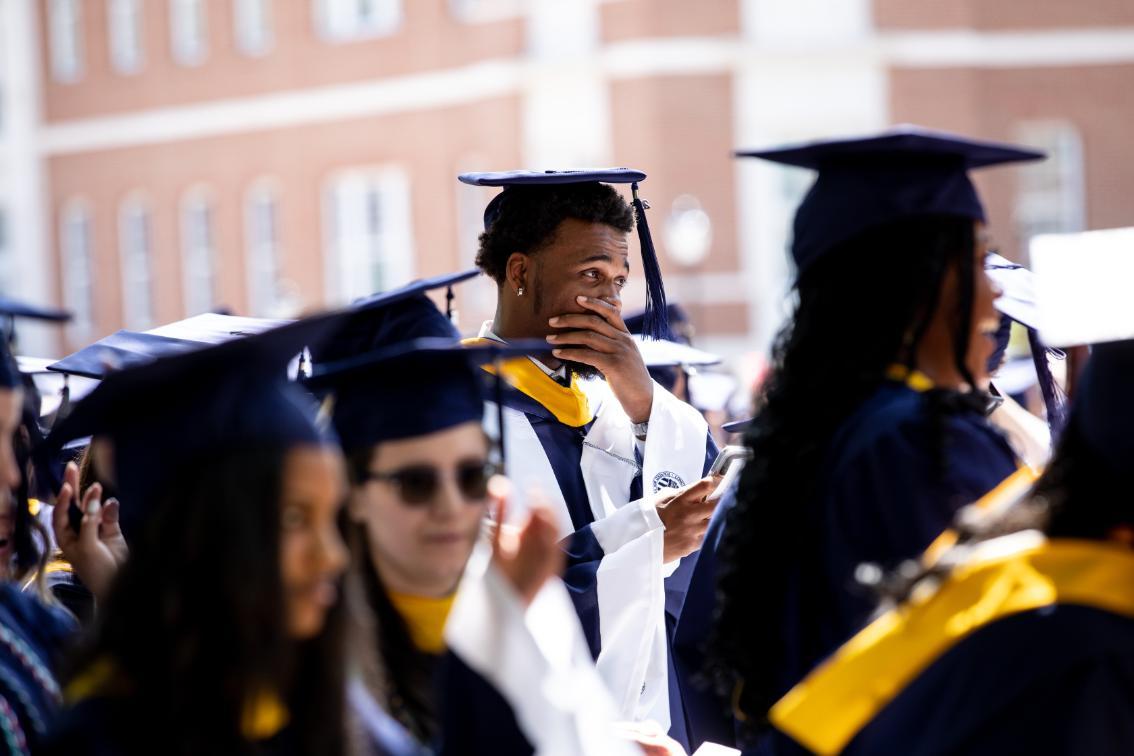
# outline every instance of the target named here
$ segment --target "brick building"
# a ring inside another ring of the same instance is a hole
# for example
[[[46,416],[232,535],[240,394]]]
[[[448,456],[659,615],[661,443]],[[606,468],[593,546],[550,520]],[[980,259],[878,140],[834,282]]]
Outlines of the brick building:
[[[784,254],[788,214],[809,179],[803,172],[731,159],[733,148],[868,130],[903,121],[1043,146],[1056,157],[1044,166],[996,172],[980,178],[1003,250],[1017,257],[1031,232],[1134,225],[1134,167],[1127,158],[1127,125],[1134,117],[1134,4],[1126,0],[955,0],[699,0],[0,0],[4,53],[0,76],[0,230],[0,286],[65,304],[80,316],[58,344],[45,335],[40,350],[59,353],[122,327],[144,328],[222,306],[242,314],[285,315],[471,264],[482,209],[492,191],[459,186],[454,177],[461,170],[618,164],[644,168],[651,176],[643,185],[670,295],[691,309],[703,344],[732,355],[765,349],[783,314],[789,272]],[[491,285],[480,281],[459,292],[465,330],[490,315]]]

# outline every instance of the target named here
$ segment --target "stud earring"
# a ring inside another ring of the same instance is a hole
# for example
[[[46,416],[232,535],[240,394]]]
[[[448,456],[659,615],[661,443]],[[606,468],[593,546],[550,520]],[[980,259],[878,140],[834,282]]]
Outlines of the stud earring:
[[[517,291],[517,296],[523,296],[525,290],[523,286],[520,286]]]

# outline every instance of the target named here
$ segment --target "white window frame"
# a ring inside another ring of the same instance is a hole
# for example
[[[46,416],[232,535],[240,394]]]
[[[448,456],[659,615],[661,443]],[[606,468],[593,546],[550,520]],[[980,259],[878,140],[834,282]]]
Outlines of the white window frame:
[[[1064,233],[1082,231],[1086,226],[1086,201],[1084,155],[1081,132],[1074,123],[1064,120],[1021,121],[1016,127],[1017,140],[1035,147],[1048,154],[1047,160],[1022,165],[1017,175],[1017,189],[1015,201],[1015,223],[1022,243],[1026,246],[1029,238],[1040,233]]]
[[[107,7],[110,54],[113,67],[120,74],[128,75],[140,72],[144,64],[144,31],[143,0],[108,0]]]
[[[172,54],[175,61],[184,66],[200,66],[206,61],[209,51],[208,16],[208,3],[204,0],[169,0],[169,18]],[[189,23],[193,15],[198,16],[197,23]]]
[[[388,36],[397,32],[402,26],[404,15],[403,0],[312,0],[315,25],[320,37],[326,41],[334,43],[345,43]],[[374,17],[368,20],[364,18],[357,12],[363,2],[371,2],[377,5],[378,9]]]
[[[525,0],[447,0],[451,15],[461,23],[474,24],[491,23],[520,17],[525,13]]]
[[[49,38],[52,76],[58,83],[76,83],[82,78],[85,66],[84,31],[82,5],[83,0],[51,0],[49,7]]]
[[[251,57],[258,57],[268,54],[274,46],[275,42],[274,8],[275,0],[234,0],[233,6],[235,35],[238,49],[244,54]]]
[[[69,338],[76,343],[88,340],[94,330],[95,312],[95,267],[91,209],[86,201],[72,198],[62,206],[58,223],[58,245],[60,253],[64,305],[74,315],[67,327]],[[77,235],[80,228],[82,235],[81,240]]]
[[[211,311],[216,307],[218,291],[217,253],[215,239],[215,204],[209,191],[203,187],[195,187],[186,192],[182,199],[180,210],[182,274],[184,311],[187,318]]]
[[[412,217],[409,179],[405,171],[395,166],[343,170],[331,177],[323,189],[326,298],[330,303],[345,304],[378,291],[387,291],[412,280],[415,266],[412,233]],[[376,228],[371,210],[376,206],[378,210]]]
[[[120,203],[118,211],[118,247],[121,273],[123,318],[126,328],[133,330],[145,330],[154,326],[155,316],[153,228],[152,215],[149,204],[141,195],[135,194],[127,197]]]
[[[280,286],[282,267],[281,245],[279,239],[279,193],[271,180],[259,180],[247,191],[244,204],[246,262],[247,266],[249,311],[255,317],[277,317],[281,306]],[[266,224],[261,214],[263,206],[271,206],[270,218]]]

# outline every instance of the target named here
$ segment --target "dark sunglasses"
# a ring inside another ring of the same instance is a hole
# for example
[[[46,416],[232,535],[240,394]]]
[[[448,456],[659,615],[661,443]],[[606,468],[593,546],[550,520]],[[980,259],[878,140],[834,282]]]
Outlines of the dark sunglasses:
[[[410,505],[424,505],[433,501],[441,485],[443,473],[432,465],[412,465],[388,472],[369,471],[364,481],[374,480],[391,483],[396,487],[403,502]],[[458,489],[465,499],[471,501],[478,501],[486,499],[489,479],[496,473],[495,465],[485,462],[465,462],[457,465],[455,471],[455,481]]]

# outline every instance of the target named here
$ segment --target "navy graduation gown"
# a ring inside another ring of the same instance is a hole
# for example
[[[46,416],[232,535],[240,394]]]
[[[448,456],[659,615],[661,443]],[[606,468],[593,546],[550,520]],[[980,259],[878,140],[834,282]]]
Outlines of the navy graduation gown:
[[[1134,753],[1134,619],[1091,607],[1059,605],[1017,614],[998,621],[969,637],[936,661],[870,722],[843,752],[850,756],[901,753],[917,756],[953,754],[1090,754],[1100,756]]]
[[[866,623],[877,601],[855,585],[854,572],[862,562],[876,562],[887,568],[921,553],[951,522],[957,509],[980,498],[1016,470],[1016,460],[1005,439],[975,411],[959,405],[944,418],[941,461],[936,453],[936,431],[927,396],[900,382],[887,381],[840,427],[829,444],[814,505],[819,527],[812,552],[800,557],[820,572],[826,595],[814,616],[790,615],[767,620],[780,623],[783,646],[778,669],[772,670],[783,693],[806,675],[810,669]],[[725,516],[731,504],[727,496],[715,515],[695,569],[687,607],[678,622],[675,645],[691,731],[690,746],[694,749],[706,740],[734,745],[736,728],[728,711],[729,704],[701,688],[695,679],[704,662],[703,646],[710,632],[717,571],[715,548],[723,534]],[[789,585],[789,597],[800,592],[798,578]],[[818,635],[817,642],[802,641],[809,634]],[[689,605],[702,607],[690,612]]]

